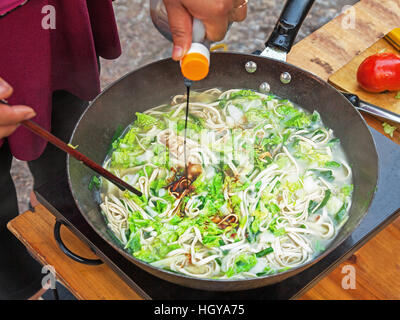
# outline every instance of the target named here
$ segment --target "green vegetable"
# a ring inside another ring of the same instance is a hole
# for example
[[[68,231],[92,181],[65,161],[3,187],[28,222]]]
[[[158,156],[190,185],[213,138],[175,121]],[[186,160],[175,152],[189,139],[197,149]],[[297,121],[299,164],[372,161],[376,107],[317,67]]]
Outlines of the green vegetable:
[[[286,234],[286,230],[282,227],[283,228],[275,229],[273,232],[274,236],[278,237],[283,235]]]
[[[169,223],[172,225],[178,225],[182,220],[182,218],[175,214],[173,218],[171,219]]]
[[[218,247],[220,246],[220,242],[221,238],[219,236],[213,235],[207,235],[203,237],[203,244],[207,246],[208,247]]]
[[[255,255],[241,254],[235,260],[234,266],[229,269],[226,274],[228,277],[232,277],[234,275],[242,272],[246,272],[250,270],[256,265],[257,261],[257,259]]]
[[[269,211],[274,215],[280,212],[280,210],[279,206],[274,203],[270,202],[272,203],[267,204],[266,207],[268,210]]]
[[[331,192],[329,189],[325,191],[325,193],[324,197],[322,201],[319,205],[317,209],[314,211],[316,212],[324,207],[325,207],[331,196]]]
[[[270,268],[272,267],[266,266],[263,271],[256,274],[259,277],[270,274],[273,274],[273,270]]]
[[[158,120],[154,117],[143,113],[137,112],[135,114],[137,118],[135,122],[134,121],[134,126],[136,126],[145,130],[146,131],[150,130],[154,125],[156,125],[161,129],[163,129],[165,127],[163,123]]]
[[[314,244],[314,248],[317,253],[320,252],[321,252],[325,251],[325,247],[321,245],[320,241],[318,240],[316,240]]]
[[[109,147],[107,153],[110,153],[114,147],[114,144],[118,139],[121,135],[124,129],[122,126],[123,125],[118,125],[111,140],[110,146]]]
[[[96,189],[100,189],[101,184],[101,180],[97,176],[93,176],[89,183],[88,188],[91,192],[95,186]]]
[[[135,127],[132,127],[125,135],[125,136],[114,141],[112,145],[116,149],[121,147],[121,145],[124,145],[123,148],[128,148],[133,146],[136,145],[136,138],[138,131],[139,133],[139,128]]]
[[[330,182],[334,181],[334,179],[333,172],[330,170],[322,170],[314,169],[310,169],[308,170],[314,172],[317,176],[323,178],[328,181]]]
[[[393,138],[394,130],[395,132],[397,128],[394,126],[392,126],[390,125],[385,122],[381,125],[383,125],[384,132],[388,135]]]
[[[350,196],[352,194],[354,187],[353,185],[346,185],[342,187],[340,191],[341,191],[341,193],[345,196]]]
[[[335,139],[331,139],[328,143],[328,146],[332,147],[336,144],[340,142],[340,139],[338,138],[333,138]]]
[[[254,98],[259,99],[259,96],[252,90],[240,90],[236,92],[230,94],[229,99],[231,100],[241,97],[239,98],[245,97],[248,99]]]
[[[137,234],[132,233],[130,238],[128,242],[125,247],[126,248],[127,248],[132,252],[130,253],[134,253],[140,250],[141,248],[140,240],[140,236],[139,233]]]
[[[311,117],[311,121],[314,123],[318,122],[319,120],[320,122],[321,117],[320,119],[320,114],[315,110],[312,115]]]
[[[246,238],[249,243],[253,243],[256,242],[257,238],[257,236],[260,232],[258,228],[258,225],[256,224],[253,226],[254,221],[253,221],[250,228],[248,228]]]
[[[310,126],[311,125],[311,121],[310,116],[303,112],[299,114],[286,121],[284,124],[287,127],[294,127],[300,129],[306,128]]]
[[[346,203],[345,202],[336,214],[335,213],[334,219],[337,224],[340,224],[343,220],[346,215],[347,211],[347,208],[348,204]]]
[[[265,249],[261,251],[260,251],[255,254],[257,258],[263,257],[264,256],[268,254],[273,252],[274,251],[272,247],[270,247]]]
[[[318,205],[318,202],[311,200],[308,207],[308,213],[311,214]]]
[[[198,133],[201,132],[204,127],[200,124],[197,124],[191,121],[188,121],[187,124],[187,129],[189,130],[193,130]],[[185,120],[178,120],[177,124],[177,128],[178,132],[184,130],[185,128]]]
[[[280,106],[276,108],[277,113],[283,115],[287,116],[292,117],[299,115],[300,111],[293,107],[293,105],[283,104],[285,105],[280,105]]]
[[[342,165],[340,163],[333,161],[329,161],[325,163],[325,167],[330,168],[338,168]]]
[[[274,234],[274,236],[278,237],[283,235],[286,234],[286,231],[284,227],[282,227],[278,229],[276,226],[276,219],[277,221],[276,217],[271,223],[269,226],[269,230]]]

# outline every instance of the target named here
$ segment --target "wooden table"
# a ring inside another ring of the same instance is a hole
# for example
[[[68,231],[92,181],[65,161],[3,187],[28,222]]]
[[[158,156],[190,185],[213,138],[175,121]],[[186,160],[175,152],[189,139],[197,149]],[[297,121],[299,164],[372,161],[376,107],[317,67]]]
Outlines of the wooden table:
[[[400,0],[362,0],[353,7],[354,10],[339,16],[294,46],[288,57],[288,62],[310,71],[327,81],[329,76],[350,61],[354,57],[377,41],[394,28],[399,26],[400,18]],[[398,219],[382,231],[349,259],[332,272],[304,295],[301,299],[400,299],[400,225],[400,219]],[[53,236],[53,230],[55,219],[43,206],[37,205],[34,212],[28,211],[9,222],[8,228],[31,252],[43,265],[53,265],[56,271],[58,279],[79,299],[141,299],[139,295],[135,292],[106,265],[94,266],[86,266],[72,260],[64,255],[58,247]],[[66,228],[62,228],[62,239],[70,249],[78,254],[88,258],[95,258],[91,250]],[[356,271],[356,289],[344,290],[341,285],[344,275],[342,271],[345,265],[353,265]],[[342,29],[342,20],[355,13],[356,29]],[[383,134],[382,124],[379,120],[366,116],[367,123]],[[392,139],[400,145],[400,138],[398,134]]]

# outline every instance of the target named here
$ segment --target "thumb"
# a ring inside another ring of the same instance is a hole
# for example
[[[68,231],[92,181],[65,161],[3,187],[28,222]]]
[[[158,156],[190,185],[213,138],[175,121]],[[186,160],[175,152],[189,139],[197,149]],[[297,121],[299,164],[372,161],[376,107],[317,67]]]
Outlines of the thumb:
[[[31,108],[26,106],[19,105],[11,107],[3,104],[0,104],[0,126],[6,126],[15,125],[25,120],[32,118],[36,115],[35,111]]]
[[[173,39],[173,48],[172,57],[174,60],[178,60],[182,59],[191,46],[192,36],[192,18],[189,12],[182,5],[179,1],[173,0],[164,0],[165,6],[167,11],[169,24]]]
[[[0,99],[5,99],[12,95],[13,90],[11,86],[3,79],[0,76]]]

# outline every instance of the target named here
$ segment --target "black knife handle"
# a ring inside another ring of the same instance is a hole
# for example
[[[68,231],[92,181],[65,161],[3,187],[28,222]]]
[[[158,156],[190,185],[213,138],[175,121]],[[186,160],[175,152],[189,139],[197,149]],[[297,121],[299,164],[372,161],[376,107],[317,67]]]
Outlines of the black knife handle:
[[[302,24],[304,20],[312,6],[315,0],[288,0],[285,5],[282,12],[280,17],[270,37],[265,44],[267,48],[270,47],[277,48],[287,53],[290,51],[295,39]]]
[[[345,92],[341,92],[353,105],[358,110],[383,119],[398,123],[400,124],[400,115],[392,112],[364,101],[360,100],[358,96],[354,94]]]

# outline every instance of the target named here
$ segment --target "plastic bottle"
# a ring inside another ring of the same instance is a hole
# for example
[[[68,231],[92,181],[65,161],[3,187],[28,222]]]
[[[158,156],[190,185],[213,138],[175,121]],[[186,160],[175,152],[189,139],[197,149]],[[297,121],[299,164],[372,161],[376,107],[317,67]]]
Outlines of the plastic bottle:
[[[208,40],[206,40],[206,32],[203,24],[200,20],[193,18],[192,37],[192,44],[188,52],[181,60],[181,70],[184,77],[193,81],[198,81],[203,79],[208,75],[210,63],[210,52],[209,50],[210,44]],[[172,41],[172,35],[169,28],[167,12],[162,0],[150,0],[150,12],[153,23],[159,32],[170,41]]]

